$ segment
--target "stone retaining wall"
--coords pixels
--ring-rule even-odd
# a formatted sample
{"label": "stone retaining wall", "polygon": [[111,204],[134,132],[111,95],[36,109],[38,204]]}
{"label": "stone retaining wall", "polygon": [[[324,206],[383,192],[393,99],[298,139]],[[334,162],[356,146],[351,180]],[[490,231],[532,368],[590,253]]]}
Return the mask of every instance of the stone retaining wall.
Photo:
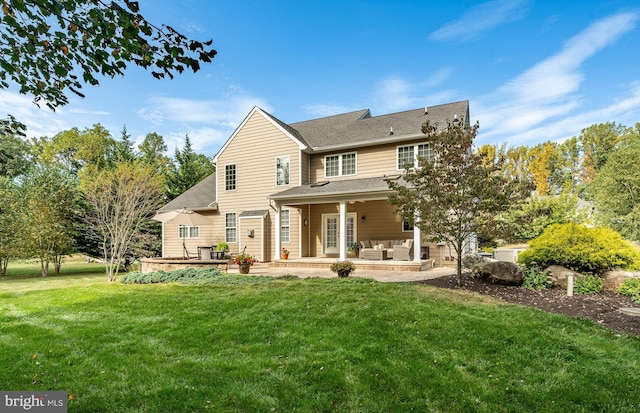
{"label": "stone retaining wall", "polygon": [[187,260],[179,258],[141,258],[141,273],[147,273],[160,270],[168,272],[180,269],[193,268],[216,268],[223,272],[227,272],[229,261],[227,260]]}

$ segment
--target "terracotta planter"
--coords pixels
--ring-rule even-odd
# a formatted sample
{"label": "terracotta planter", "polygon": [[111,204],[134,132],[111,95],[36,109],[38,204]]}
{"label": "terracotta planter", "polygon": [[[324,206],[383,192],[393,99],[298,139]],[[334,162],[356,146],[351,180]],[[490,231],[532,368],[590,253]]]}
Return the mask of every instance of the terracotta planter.
{"label": "terracotta planter", "polygon": [[242,274],[248,274],[251,266],[249,263],[240,263],[239,266],[239,273]]}
{"label": "terracotta planter", "polygon": [[287,260],[289,255],[290,254],[282,254],[282,258],[283,260]]}

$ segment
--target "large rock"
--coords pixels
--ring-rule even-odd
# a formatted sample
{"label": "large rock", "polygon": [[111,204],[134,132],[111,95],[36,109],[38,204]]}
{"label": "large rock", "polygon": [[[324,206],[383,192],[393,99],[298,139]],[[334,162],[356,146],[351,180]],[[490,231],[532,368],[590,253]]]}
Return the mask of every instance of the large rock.
{"label": "large rock", "polygon": [[507,285],[521,285],[523,282],[523,273],[521,268],[515,263],[504,261],[495,261],[493,262],[485,262],[474,265],[472,269],[472,276],[493,283]]}
{"label": "large rock", "polygon": [[565,267],[558,265],[552,265],[544,270],[549,273],[550,277],[554,282],[556,288],[567,289],[568,283],[567,279],[570,274],[574,275],[574,279],[584,277],[584,275],[576,272]]}
{"label": "large rock", "polygon": [[609,291],[618,292],[620,286],[625,280],[635,278],[640,278],[640,273],[636,272],[628,272],[620,269],[616,269],[605,272],[602,276],[603,285],[603,289]]}

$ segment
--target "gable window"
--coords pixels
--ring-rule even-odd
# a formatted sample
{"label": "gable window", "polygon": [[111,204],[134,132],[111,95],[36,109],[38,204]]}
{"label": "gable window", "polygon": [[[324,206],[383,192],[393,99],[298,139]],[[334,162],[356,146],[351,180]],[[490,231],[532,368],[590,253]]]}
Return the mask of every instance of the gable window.
{"label": "gable window", "polygon": [[405,232],[413,232],[414,230],[414,226],[410,223],[406,221],[403,221],[402,223],[403,227],[402,231]]}
{"label": "gable window", "polygon": [[199,238],[199,226],[190,226],[180,225],[179,228],[179,237],[180,239],[185,238]]}
{"label": "gable window", "polygon": [[225,213],[225,242],[229,243],[233,243],[237,242],[237,228],[236,213]]}
{"label": "gable window", "polygon": [[289,179],[290,165],[290,156],[284,156],[282,157],[276,157],[276,185],[280,186],[289,185],[290,181]]}
{"label": "gable window", "polygon": [[229,165],[225,165],[225,190],[236,190],[237,174],[236,168],[236,164],[231,164]]}
{"label": "gable window", "polygon": [[418,167],[418,157],[422,157],[430,161],[433,161],[433,152],[429,143],[421,143],[421,144],[398,146],[397,149],[397,169],[402,170],[408,167]]}
{"label": "gable window", "polygon": [[280,232],[281,236],[281,243],[290,243],[290,210],[288,209],[281,210],[280,223],[281,228]]}
{"label": "gable window", "polygon": [[341,176],[356,175],[356,152],[350,153],[325,156],[325,177],[332,177]]}

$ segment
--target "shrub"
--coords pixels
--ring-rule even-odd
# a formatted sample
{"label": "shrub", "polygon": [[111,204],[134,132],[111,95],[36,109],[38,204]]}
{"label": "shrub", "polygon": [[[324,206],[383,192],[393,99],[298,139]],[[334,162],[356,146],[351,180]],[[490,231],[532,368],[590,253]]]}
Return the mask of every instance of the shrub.
{"label": "shrub", "polygon": [[542,271],[538,266],[534,265],[526,266],[522,268],[524,277],[523,282],[523,287],[530,289],[537,290],[541,290],[553,288],[555,284],[548,271]]}
{"label": "shrub", "polygon": [[183,269],[167,272],[161,270],[154,272],[145,273],[137,272],[131,272],[125,275],[121,278],[121,282],[127,284],[138,284],[167,283],[176,282],[182,284],[205,284],[209,282],[213,279],[220,276],[221,272],[215,268],[208,268],[204,269]]}
{"label": "shrub", "polygon": [[529,248],[519,254],[519,262],[527,266],[536,261],[542,268],[552,265],[561,265],[577,272],[601,274],[605,271],[616,267],[625,268],[631,268],[640,263],[640,252],[617,233],[607,228],[588,228],[582,225],[571,223],[567,224],[556,224],[548,227],[541,236],[529,242]]}
{"label": "shrub", "polygon": [[356,267],[351,261],[339,261],[332,263],[330,270],[337,273],[339,277],[348,277],[352,271],[355,271]]}
{"label": "shrub", "polygon": [[598,276],[587,276],[583,277],[579,277],[575,278],[574,283],[574,290],[573,290],[575,294],[598,294],[602,291],[603,285],[602,279]]}
{"label": "shrub", "polygon": [[630,296],[633,301],[640,304],[640,278],[631,278],[633,279],[628,279],[624,281],[621,285],[619,289],[619,293],[626,296]]}

